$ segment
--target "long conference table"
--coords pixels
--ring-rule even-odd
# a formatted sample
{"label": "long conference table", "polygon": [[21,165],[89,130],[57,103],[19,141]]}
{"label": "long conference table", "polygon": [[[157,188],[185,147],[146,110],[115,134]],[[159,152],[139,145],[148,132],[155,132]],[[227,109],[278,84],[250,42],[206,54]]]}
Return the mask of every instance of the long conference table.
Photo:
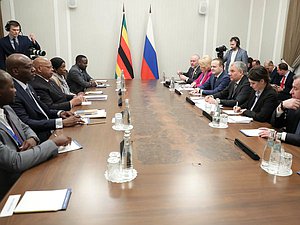
{"label": "long conference table", "polygon": [[82,106],[75,109],[86,109],[91,108],[106,109],[107,113],[106,124],[85,125],[64,129],[60,131],[76,140],[83,145],[83,149],[62,154],[25,172],[15,184],[0,204],[1,209],[10,194],[23,194],[28,190],[44,190],[72,188],[72,193],[67,211],[40,213],[16,214],[10,217],[0,218],[0,225],[64,225],[135,224],[198,224],[256,224],[282,224],[293,225],[300,224],[300,176],[295,173],[300,167],[300,148],[283,143],[284,150],[293,154],[293,174],[288,177],[274,177],[260,169],[260,162],[253,160],[236,146],[232,141],[236,138],[240,139],[260,156],[267,140],[257,137],[247,137],[241,133],[240,129],[256,128],[269,125],[256,122],[248,124],[230,124],[228,129],[215,129],[208,126],[209,120],[202,115],[201,110],[185,101],[186,92],[182,96],[172,93],[158,81],[144,81],[138,80],[126,81],[127,92],[121,97],[130,99],[133,129],[132,134],[134,167],[138,172],[137,178],[131,182],[119,184],[108,182],[104,176],[107,165],[106,161],[110,152],[118,151],[123,132],[113,130],[111,120],[115,113],[124,108],[117,105],[119,97],[116,92],[115,80],[109,80],[111,87],[102,89],[108,96],[108,101],[94,101],[91,106]]}

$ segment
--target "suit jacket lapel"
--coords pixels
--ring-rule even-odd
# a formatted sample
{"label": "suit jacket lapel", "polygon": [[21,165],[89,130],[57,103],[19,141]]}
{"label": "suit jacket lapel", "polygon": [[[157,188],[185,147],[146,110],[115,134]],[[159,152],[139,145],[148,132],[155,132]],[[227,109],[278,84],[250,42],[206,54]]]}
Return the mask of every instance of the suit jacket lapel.
{"label": "suit jacket lapel", "polygon": [[9,129],[4,125],[1,123],[0,124],[0,129],[2,130],[8,135],[18,148],[19,148],[19,146],[17,142],[10,132],[9,133],[7,129]]}

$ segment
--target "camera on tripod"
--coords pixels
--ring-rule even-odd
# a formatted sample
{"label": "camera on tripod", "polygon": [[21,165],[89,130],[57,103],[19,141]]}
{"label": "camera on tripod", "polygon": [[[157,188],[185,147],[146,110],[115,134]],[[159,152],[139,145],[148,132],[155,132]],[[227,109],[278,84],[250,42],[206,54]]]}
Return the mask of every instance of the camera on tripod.
{"label": "camera on tripod", "polygon": [[224,45],[220,46],[216,48],[217,56],[218,58],[223,59],[224,53],[227,49],[228,48]]}

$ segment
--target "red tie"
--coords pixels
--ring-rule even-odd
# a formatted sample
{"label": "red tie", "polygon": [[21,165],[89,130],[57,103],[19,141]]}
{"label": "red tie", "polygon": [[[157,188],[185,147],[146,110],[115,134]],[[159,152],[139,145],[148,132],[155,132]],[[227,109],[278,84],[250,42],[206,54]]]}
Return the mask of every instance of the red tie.
{"label": "red tie", "polygon": [[281,81],[280,87],[283,88],[284,88],[285,80],[286,77],[284,75]]}

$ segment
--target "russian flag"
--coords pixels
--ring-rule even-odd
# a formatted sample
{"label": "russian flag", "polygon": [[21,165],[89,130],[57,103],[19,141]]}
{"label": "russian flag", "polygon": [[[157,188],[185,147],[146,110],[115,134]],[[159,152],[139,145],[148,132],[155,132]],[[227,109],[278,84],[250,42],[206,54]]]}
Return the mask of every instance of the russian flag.
{"label": "russian flag", "polygon": [[153,29],[151,17],[151,7],[150,5],[149,17],[148,21],[147,30],[145,41],[143,58],[141,72],[141,79],[159,79],[158,68],[157,58],[153,33]]}

